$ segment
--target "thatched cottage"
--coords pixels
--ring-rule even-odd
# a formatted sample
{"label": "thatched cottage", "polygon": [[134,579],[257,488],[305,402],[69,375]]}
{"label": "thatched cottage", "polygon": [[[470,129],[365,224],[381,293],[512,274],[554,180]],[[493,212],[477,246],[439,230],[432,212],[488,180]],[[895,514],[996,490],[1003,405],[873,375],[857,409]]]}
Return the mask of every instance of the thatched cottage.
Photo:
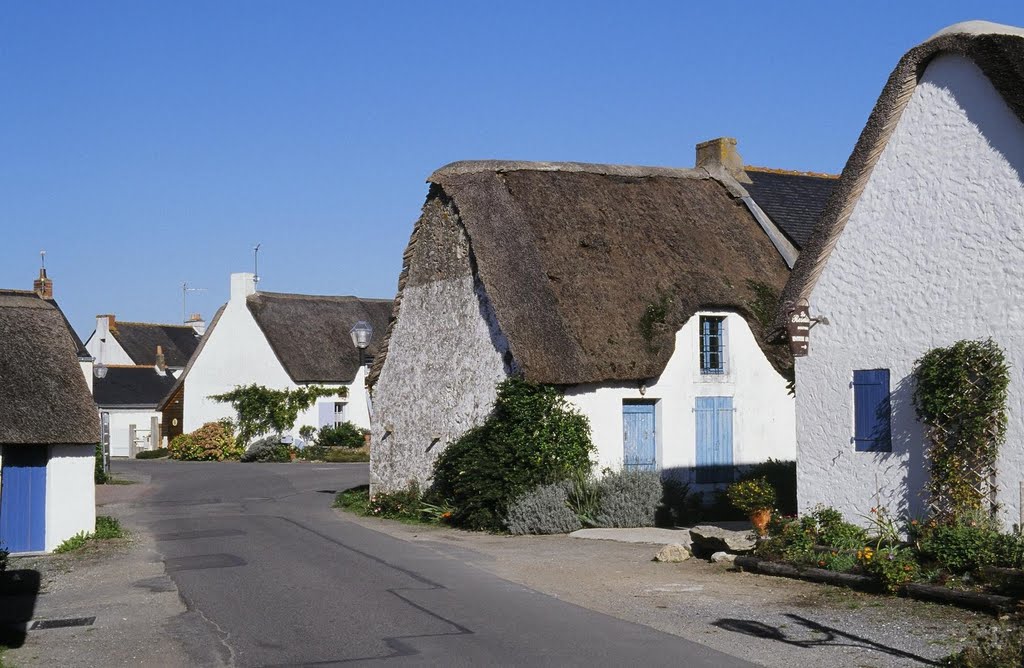
{"label": "thatched cottage", "polygon": [[[348,421],[365,428],[370,427],[369,406],[365,389],[366,363],[372,359],[391,312],[391,301],[344,296],[317,296],[256,291],[256,275],[249,273],[231,274],[230,300],[219,309],[191,359],[161,404],[164,433],[171,438],[178,433],[192,431],[207,422],[234,416],[232,406],[208,398],[242,385],[257,384],[276,389],[291,389],[306,385],[348,388],[348,398],[326,397],[298,417],[295,433],[304,425],[316,427]],[[351,339],[350,330],[360,321],[369,323],[377,333],[362,356]]]}
{"label": "thatched cottage", "polygon": [[26,291],[0,291],[0,546],[12,552],[50,551],[76,533],[94,531],[95,519],[94,456],[100,433],[97,412],[79,359],[80,345],[59,309],[42,295]]}
{"label": "thatched cottage", "polygon": [[[699,145],[697,169],[677,169],[586,164],[491,161],[453,163],[431,174],[429,194],[406,251],[392,321],[369,377],[374,404],[371,486],[385,490],[428,481],[437,454],[490,413],[497,383],[512,374],[556,386],[590,419],[600,467],[658,469],[700,485],[731,481],[735,467],[774,458],[792,460],[795,450],[793,399],[786,386],[791,360],[785,347],[764,344],[764,335],[802,238],[818,210],[792,194],[806,187],[822,202],[833,182],[826,177],[759,170],[757,186],[735,152],[735,140],[721,139]],[[762,208],[745,187],[760,187],[767,205]],[[765,212],[773,207],[784,226]]]}
{"label": "thatched cottage", "polygon": [[779,327],[789,325],[796,360],[799,505],[803,510],[823,502],[854,518],[881,504],[896,513],[914,515],[923,512],[921,491],[926,480],[925,437],[912,403],[914,362],[931,349],[965,339],[993,338],[1006,352],[1011,372],[1007,440],[998,462],[997,497],[1005,523],[1020,522],[1020,481],[1024,480],[1024,313],[1021,300],[1024,285],[1024,111],[1024,30],[983,22],[970,22],[949,27],[903,55],[886,83],[810,241],[798,261],[785,292]]}

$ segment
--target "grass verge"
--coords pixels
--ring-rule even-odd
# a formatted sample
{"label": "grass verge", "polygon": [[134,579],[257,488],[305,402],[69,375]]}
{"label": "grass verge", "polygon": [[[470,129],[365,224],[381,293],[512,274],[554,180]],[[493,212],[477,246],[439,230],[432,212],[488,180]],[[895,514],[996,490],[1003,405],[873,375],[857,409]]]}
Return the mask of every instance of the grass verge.
{"label": "grass verge", "polygon": [[334,507],[365,516],[393,520],[408,524],[435,526],[441,525],[445,519],[452,514],[447,506],[437,506],[424,501],[417,490],[391,493],[383,493],[370,497],[368,484],[338,492],[335,498]]}
{"label": "grass verge", "polygon": [[58,547],[54,549],[54,553],[67,553],[76,551],[86,546],[89,541],[118,539],[126,537],[127,533],[121,526],[117,519],[109,516],[97,516],[96,521],[96,527],[93,533],[81,532],[62,542]]}
{"label": "grass verge", "polygon": [[367,448],[352,449],[339,447],[328,448],[323,461],[331,463],[344,463],[369,462],[369,452]]}

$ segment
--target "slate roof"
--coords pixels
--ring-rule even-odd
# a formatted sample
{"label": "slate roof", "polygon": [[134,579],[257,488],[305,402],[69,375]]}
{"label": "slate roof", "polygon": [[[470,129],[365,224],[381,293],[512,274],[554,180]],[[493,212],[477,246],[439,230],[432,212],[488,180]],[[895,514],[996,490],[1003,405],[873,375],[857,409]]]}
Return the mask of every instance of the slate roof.
{"label": "slate roof", "polygon": [[103,379],[95,378],[93,384],[93,393],[97,405],[104,408],[123,407],[155,407],[161,402],[176,380],[169,372],[165,375],[158,374],[153,366],[122,366],[112,365],[107,367],[107,374]]}
{"label": "slate roof", "polygon": [[359,368],[359,353],[351,341],[350,330],[359,320],[367,321],[374,327],[374,336],[365,354],[371,357],[375,355],[380,341],[387,327],[392,309],[392,300],[367,299],[351,296],[320,296],[262,292],[247,296],[247,306],[289,376],[297,383],[333,382],[344,383],[353,381]]}
{"label": "slate roof", "polygon": [[[501,334],[506,337],[514,365],[528,380],[559,385],[644,379],[659,376],[673,353],[677,329],[700,309],[727,309],[743,314],[757,336],[763,326],[752,313],[756,283],[781,291],[789,270],[770,239],[740,199],[747,195],[732,178],[705,170],[570,163],[540,163],[501,161],[455,162],[434,172],[422,216],[414,227],[399,283],[394,319],[400,319],[403,290],[444,278],[459,261],[459,253],[442,253],[440,246],[452,242],[435,231],[453,219],[465,230],[471,263],[491,305]],[[792,364],[787,351],[756,338],[768,358],[781,372]],[[664,302],[665,313],[647,337],[642,324],[649,307]],[[390,330],[367,382],[374,383],[386,361]]]}
{"label": "slate roof", "polygon": [[91,444],[99,441],[98,414],[78,359],[78,343],[64,316],[51,301],[41,299],[33,292],[2,290],[0,294],[0,444],[14,445],[69,444]]}
{"label": "slate roof", "polygon": [[132,360],[138,365],[156,365],[156,347],[161,345],[167,367],[183,368],[199,345],[200,338],[191,325],[174,325],[116,321],[110,332]]}
{"label": "slate roof", "polygon": [[801,249],[808,241],[837,180],[837,176],[745,167],[745,171],[752,183],[743,185],[758,205],[797,248]]}

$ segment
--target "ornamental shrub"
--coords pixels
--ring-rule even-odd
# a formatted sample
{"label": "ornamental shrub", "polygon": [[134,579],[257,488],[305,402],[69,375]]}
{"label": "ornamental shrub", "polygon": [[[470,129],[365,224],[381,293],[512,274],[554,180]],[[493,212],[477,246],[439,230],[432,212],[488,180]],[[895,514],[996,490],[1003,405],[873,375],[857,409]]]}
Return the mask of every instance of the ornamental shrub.
{"label": "ornamental shrub", "polygon": [[985,565],[996,565],[1000,560],[1000,551],[1009,559],[1015,558],[1012,543],[1003,538],[992,521],[981,519],[972,519],[963,518],[947,524],[929,523],[911,535],[917,544],[922,559],[932,561],[951,573],[958,574],[976,570]]}
{"label": "ornamental shrub", "polygon": [[422,519],[423,512],[421,491],[419,485],[413,480],[405,489],[389,492],[379,493],[369,497],[366,514],[379,517],[410,521],[418,521]]}
{"label": "ornamental shrub", "polygon": [[509,504],[516,498],[535,487],[586,474],[591,468],[591,456],[594,452],[587,418],[578,413],[556,388],[513,378],[499,383],[494,409],[484,424],[469,431],[443,451],[434,464],[432,497],[447,502],[455,509],[451,521],[455,525],[472,529],[502,531]]}
{"label": "ornamental shrub", "polygon": [[230,421],[223,420],[219,422],[209,422],[194,431],[187,434],[181,434],[172,439],[169,449],[171,459],[193,461],[210,461],[239,460],[245,450],[234,437],[234,431]]}
{"label": "ornamental shrub", "polygon": [[262,438],[255,441],[249,446],[241,457],[241,461],[246,463],[257,462],[287,462],[291,461],[292,448],[288,444],[280,443],[280,437],[275,435]]}
{"label": "ornamental shrub", "polygon": [[602,527],[621,527],[621,528],[654,526],[663,495],[663,489],[660,474],[655,471],[622,470],[615,472],[609,472],[597,481],[599,503],[595,523]]}
{"label": "ornamental shrub", "polygon": [[168,457],[170,451],[166,448],[157,448],[157,449],[138,452],[135,457],[137,459],[154,459]]}
{"label": "ornamental shrub", "polygon": [[567,480],[539,486],[517,497],[509,506],[506,521],[507,530],[513,535],[536,534],[564,534],[582,528],[582,522],[569,506],[569,494],[574,482]]}
{"label": "ornamental shrub", "polygon": [[739,510],[747,514],[764,509],[771,509],[775,506],[776,496],[775,491],[766,478],[762,477],[733,483],[727,488],[727,496],[731,504]]}
{"label": "ornamental shrub", "polygon": [[739,477],[741,481],[764,478],[776,492],[776,499],[775,508],[783,515],[797,515],[796,474],[796,465],[795,461],[768,459],[767,461],[754,465]]}
{"label": "ornamental shrub", "polygon": [[365,446],[365,432],[351,422],[347,421],[338,425],[326,425],[320,428],[316,438],[316,445],[323,447],[342,447],[355,449]]}
{"label": "ornamental shrub", "polygon": [[858,564],[864,573],[876,576],[889,593],[895,593],[903,585],[914,580],[918,575],[920,568],[912,550],[900,547],[887,547],[875,550],[867,546],[857,552],[857,558]]}
{"label": "ornamental shrub", "polygon": [[95,449],[94,484],[106,484],[109,477],[105,470],[104,461],[103,447],[101,443],[97,443]]}

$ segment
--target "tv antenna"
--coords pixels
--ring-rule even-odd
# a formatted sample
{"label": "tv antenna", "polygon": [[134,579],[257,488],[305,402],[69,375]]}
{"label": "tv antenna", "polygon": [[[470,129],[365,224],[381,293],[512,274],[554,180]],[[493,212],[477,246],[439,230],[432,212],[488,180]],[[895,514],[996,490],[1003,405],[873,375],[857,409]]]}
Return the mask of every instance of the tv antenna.
{"label": "tv antenna", "polygon": [[187,304],[187,295],[191,292],[199,292],[206,291],[206,288],[192,287],[186,282],[182,282],[182,322],[184,323],[188,321]]}
{"label": "tv antenna", "polygon": [[262,244],[258,243],[253,247],[254,263],[254,284],[258,284],[260,279],[258,271],[258,253]]}

